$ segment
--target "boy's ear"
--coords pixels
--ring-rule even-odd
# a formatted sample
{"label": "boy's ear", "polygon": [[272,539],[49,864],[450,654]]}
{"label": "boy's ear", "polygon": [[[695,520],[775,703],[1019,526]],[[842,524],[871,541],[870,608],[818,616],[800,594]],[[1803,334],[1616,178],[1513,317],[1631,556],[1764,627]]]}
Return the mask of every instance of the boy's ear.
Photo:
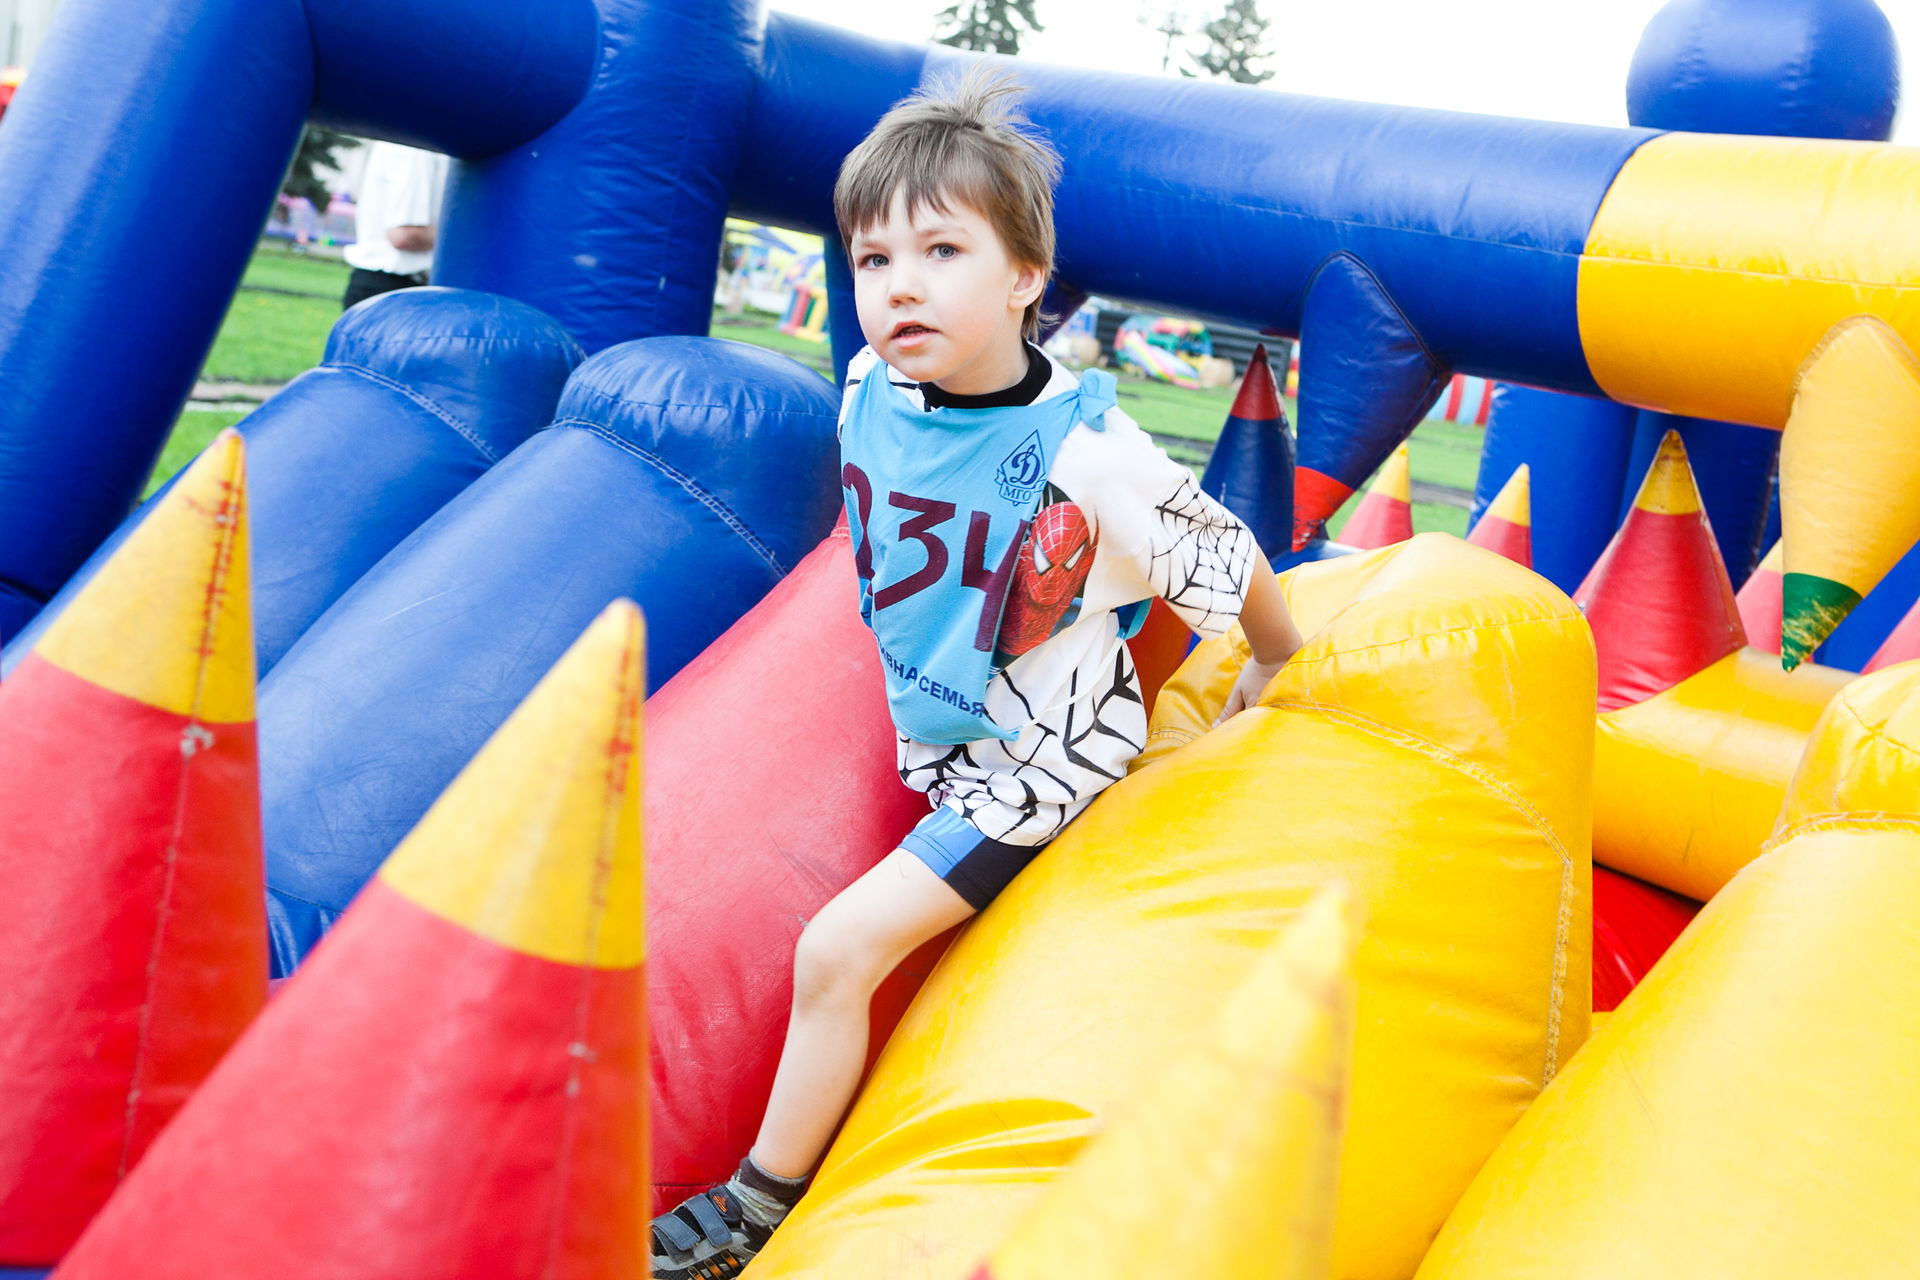
{"label": "boy's ear", "polygon": [[1045,269],[1028,264],[1022,264],[1017,269],[1011,301],[1023,310],[1043,294],[1048,274]]}

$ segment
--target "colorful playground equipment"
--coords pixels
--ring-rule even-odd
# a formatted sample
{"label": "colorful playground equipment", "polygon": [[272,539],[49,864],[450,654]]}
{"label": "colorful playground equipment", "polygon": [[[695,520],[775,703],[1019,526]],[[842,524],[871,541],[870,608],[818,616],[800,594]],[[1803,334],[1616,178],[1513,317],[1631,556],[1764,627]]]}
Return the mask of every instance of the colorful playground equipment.
{"label": "colorful playground equipment", "polygon": [[1191,390],[1200,388],[1199,359],[1213,353],[1206,327],[1198,322],[1166,316],[1135,315],[1122,322],[1115,335],[1114,348],[1117,365],[1153,379]]}
{"label": "colorful playground equipment", "polygon": [[[696,6],[629,0],[298,2],[70,0],[0,134],[0,885],[19,918],[0,938],[0,1276],[634,1277],[647,1214],[725,1176],[752,1138],[783,1036],[797,932],[925,811],[903,787],[838,509],[835,388],[789,359],[706,336],[727,214],[824,235],[825,332],[842,366],[859,341],[828,199],[840,158],[891,102],[977,56],[874,40],[735,0]],[[1072,159],[1059,196],[1060,314],[1089,293],[1305,337],[1295,438],[1264,350],[1253,358],[1202,482],[1254,527],[1309,642],[1244,715],[1213,723],[1248,653],[1237,633],[1197,645],[1164,609],[1129,646],[1152,708],[1147,752],[985,914],[902,964],[874,1002],[871,1074],[811,1190],[753,1274],[1021,1279],[1085,1263],[1123,1280],[1195,1269],[1368,1279],[1589,1274],[1778,1276],[1920,1268],[1909,1064],[1920,1044],[1913,986],[1916,675],[1896,662],[1920,632],[1920,371],[1908,208],[1920,154],[1883,144],[1895,93],[1890,33],[1870,0],[1739,0],[1735,43],[1707,0],[1675,0],[1650,27],[1631,80],[1632,130],[1514,121],[1021,64],[1037,125]],[[343,316],[322,360],[129,517],[308,118],[455,154],[435,288],[382,296]],[[1378,470],[1376,515],[1408,502],[1407,433],[1490,386],[1471,541],[1389,527],[1364,551],[1327,543],[1324,522]],[[1779,444],[1779,554],[1752,576]]]}

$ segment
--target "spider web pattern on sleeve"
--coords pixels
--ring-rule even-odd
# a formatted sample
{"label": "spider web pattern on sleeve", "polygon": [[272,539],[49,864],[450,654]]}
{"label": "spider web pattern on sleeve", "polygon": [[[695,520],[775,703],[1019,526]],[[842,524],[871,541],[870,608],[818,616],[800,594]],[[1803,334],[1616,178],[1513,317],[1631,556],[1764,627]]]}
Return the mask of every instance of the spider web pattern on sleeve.
{"label": "spider web pattern on sleeve", "polygon": [[1194,630],[1211,635],[1222,633],[1239,617],[1257,544],[1247,526],[1213,498],[1203,493],[1189,474],[1170,497],[1155,506],[1161,532],[1152,542],[1147,582]]}

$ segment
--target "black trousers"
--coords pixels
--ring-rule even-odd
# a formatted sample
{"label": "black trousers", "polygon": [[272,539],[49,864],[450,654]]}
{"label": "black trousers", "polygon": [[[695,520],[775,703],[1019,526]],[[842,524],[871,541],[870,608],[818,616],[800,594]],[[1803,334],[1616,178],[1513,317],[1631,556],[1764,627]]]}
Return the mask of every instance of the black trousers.
{"label": "black trousers", "polygon": [[355,268],[351,273],[343,299],[343,310],[369,298],[400,289],[421,286],[428,283],[426,273],[415,275],[405,275]]}

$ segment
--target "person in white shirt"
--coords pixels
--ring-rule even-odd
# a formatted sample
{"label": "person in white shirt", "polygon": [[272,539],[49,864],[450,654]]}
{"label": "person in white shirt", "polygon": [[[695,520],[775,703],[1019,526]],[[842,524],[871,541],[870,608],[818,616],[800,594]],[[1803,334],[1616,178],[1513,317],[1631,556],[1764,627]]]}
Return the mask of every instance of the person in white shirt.
{"label": "person in white shirt", "polygon": [[356,243],[346,248],[343,257],[353,269],[343,300],[344,309],[384,292],[427,284],[449,162],[447,156],[386,142],[371,143],[356,205]]}

